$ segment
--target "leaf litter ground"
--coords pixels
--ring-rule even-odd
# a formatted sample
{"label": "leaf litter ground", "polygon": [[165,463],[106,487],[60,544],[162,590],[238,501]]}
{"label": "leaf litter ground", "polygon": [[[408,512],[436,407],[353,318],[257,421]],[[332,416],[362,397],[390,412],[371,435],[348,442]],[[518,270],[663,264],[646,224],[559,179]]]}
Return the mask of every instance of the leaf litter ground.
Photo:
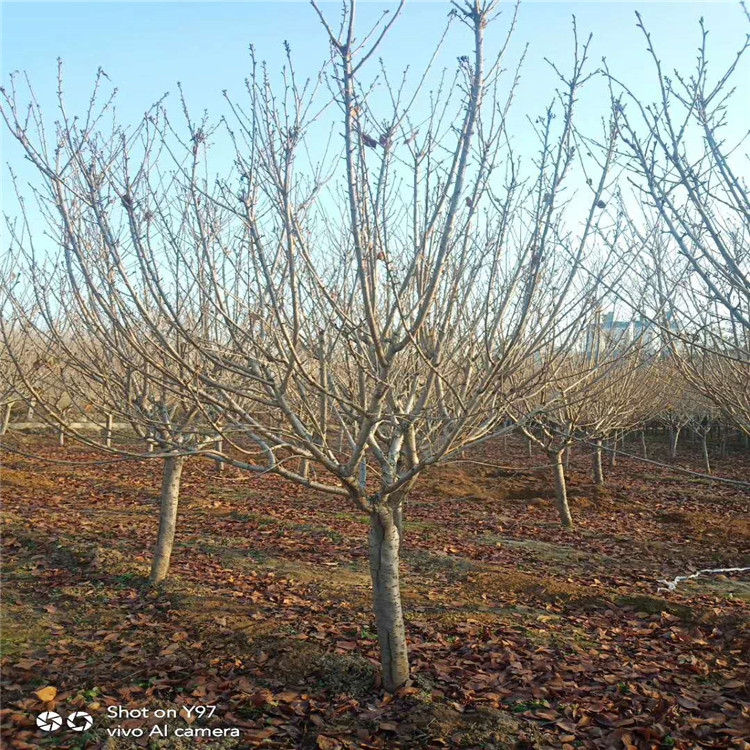
{"label": "leaf litter ground", "polygon": [[[145,584],[157,523],[158,461],[69,467],[7,454],[3,466],[3,679],[2,734],[7,747],[217,747],[319,748],[750,748],[750,583],[747,576],[698,578],[667,593],[658,581],[698,569],[750,565],[750,511],[748,495],[737,488],[700,481],[672,470],[620,460],[601,491],[590,484],[587,456],[573,457],[569,489],[576,529],[561,530],[553,507],[551,478],[541,472],[498,469],[493,464],[543,464],[513,441],[482,449],[467,461],[431,471],[409,497],[401,582],[413,670],[412,683],[391,697],[377,683],[377,644],[371,612],[366,551],[367,520],[343,500],[317,495],[269,476],[251,477],[232,468],[218,475],[209,462],[191,461],[185,470],[177,541],[168,582],[154,591]],[[109,719],[107,706],[182,708],[182,726],[195,722],[182,707],[216,705],[215,716],[195,725],[239,728],[241,739],[199,740],[109,737],[107,728],[147,726],[143,719]],[[88,732],[44,735],[35,725],[41,710],[91,712],[95,724]],[[750,477],[748,454],[732,453],[715,461],[717,475]],[[50,458],[81,460],[102,458],[91,451],[38,444],[33,448]]]}

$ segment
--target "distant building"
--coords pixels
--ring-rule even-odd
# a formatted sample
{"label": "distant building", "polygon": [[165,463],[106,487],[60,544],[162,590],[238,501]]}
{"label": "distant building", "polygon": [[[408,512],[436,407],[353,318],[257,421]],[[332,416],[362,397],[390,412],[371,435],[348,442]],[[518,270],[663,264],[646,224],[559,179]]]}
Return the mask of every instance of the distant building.
{"label": "distant building", "polygon": [[597,317],[599,322],[590,325],[587,332],[586,341],[586,355],[595,357],[602,356],[608,357],[615,356],[625,350],[635,342],[639,342],[643,346],[654,352],[659,341],[658,330],[651,322],[641,318],[628,321],[616,320],[614,312],[609,312]]}

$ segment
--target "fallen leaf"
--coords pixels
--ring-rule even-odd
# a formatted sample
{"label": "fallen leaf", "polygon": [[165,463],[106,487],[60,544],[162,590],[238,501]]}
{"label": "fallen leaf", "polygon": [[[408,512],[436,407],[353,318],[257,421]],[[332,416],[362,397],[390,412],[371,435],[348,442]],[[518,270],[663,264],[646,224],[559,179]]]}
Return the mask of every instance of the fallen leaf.
{"label": "fallen leaf", "polygon": [[52,701],[56,696],[58,691],[56,687],[52,686],[48,686],[35,691],[35,694],[41,701],[46,702]]}

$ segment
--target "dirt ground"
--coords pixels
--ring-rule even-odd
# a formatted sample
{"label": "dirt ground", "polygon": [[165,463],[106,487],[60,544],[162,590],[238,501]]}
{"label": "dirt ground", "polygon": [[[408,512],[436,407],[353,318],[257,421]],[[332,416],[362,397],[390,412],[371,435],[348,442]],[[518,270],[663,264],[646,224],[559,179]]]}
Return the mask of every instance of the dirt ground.
{"label": "dirt ground", "polygon": [[[588,455],[573,454],[569,475],[574,531],[561,529],[553,504],[552,480],[539,453],[529,457],[521,441],[499,441],[458,463],[430,471],[408,498],[401,581],[414,678],[395,696],[385,695],[377,683],[377,645],[370,605],[366,547],[367,519],[344,500],[319,495],[269,476],[254,477],[231,468],[219,475],[211,462],[194,460],[186,465],[176,546],[169,581],[155,590],[145,583],[157,527],[158,461],[76,465],[54,464],[11,452],[3,455],[2,734],[6,747],[128,747],[409,748],[750,748],[750,578],[747,574],[708,576],[681,583],[672,593],[660,581],[703,568],[750,566],[750,498],[746,491],[621,457],[601,491],[590,483]],[[89,712],[95,721],[89,731],[41,733],[35,719],[43,710]],[[28,438],[21,449],[63,461],[91,461],[108,457],[74,446],[59,448]],[[750,455],[736,447],[713,462],[716,475],[750,479]],[[181,713],[167,720],[169,736],[148,736],[160,710]],[[699,453],[686,442],[677,464],[699,469]],[[149,717],[115,717],[117,707],[148,709]],[[241,737],[203,735],[210,729],[236,728]],[[195,706],[215,706],[213,716],[196,717]],[[651,456],[664,460],[664,446],[654,443]]]}

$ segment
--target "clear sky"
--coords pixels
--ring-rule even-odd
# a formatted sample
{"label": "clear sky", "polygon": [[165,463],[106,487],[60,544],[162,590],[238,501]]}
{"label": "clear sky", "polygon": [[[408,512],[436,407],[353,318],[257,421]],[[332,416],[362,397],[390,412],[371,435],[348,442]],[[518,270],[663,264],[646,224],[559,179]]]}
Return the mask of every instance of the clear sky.
{"label": "clear sky", "polygon": [[[54,107],[57,56],[64,60],[66,94],[73,105],[86,103],[96,69],[102,66],[118,89],[120,119],[133,122],[166,91],[174,92],[176,82],[181,80],[194,112],[206,108],[214,115],[226,112],[220,91],[240,92],[249,67],[247,48],[253,42],[260,58],[267,60],[273,70],[282,65],[284,39],[290,42],[299,72],[314,71],[327,54],[326,36],[307,2],[77,2],[2,2],[2,79],[5,84],[12,69],[26,70],[48,112]],[[513,61],[527,42],[530,48],[514,113],[522,147],[524,115],[538,115],[553,94],[554,76],[543,57],[567,66],[571,50],[570,18],[576,14],[580,36],[593,32],[592,61],[595,67],[605,55],[612,71],[647,95],[652,94],[653,71],[642,37],[635,26],[634,9],[640,10],[667,68],[690,70],[700,38],[698,20],[702,15],[710,32],[709,43],[715,72],[732,57],[749,29],[738,3],[730,2],[527,2],[521,6],[518,27],[508,60]],[[442,31],[450,5],[445,2],[411,0],[380,52],[394,75],[409,65],[418,70]],[[457,56],[468,52],[471,41],[465,28],[455,27],[439,63],[455,69]],[[605,89],[593,89],[582,102],[581,117],[597,121],[606,113]],[[363,27],[394,3],[362,2],[358,15]],[[750,96],[736,106],[733,127],[739,132],[750,123]],[[4,161],[14,161],[15,150],[3,128]],[[507,26],[502,19],[491,31],[489,41],[498,43]],[[336,3],[321,3],[334,19],[339,7]]]}
{"label": "clear sky", "polygon": [[[120,108],[137,113],[165,91],[173,91],[177,79],[184,83],[192,101],[210,109],[220,106],[220,90],[239,88],[248,69],[247,46],[254,43],[261,58],[280,64],[283,40],[289,40],[301,69],[314,67],[326,53],[326,39],[308,2],[76,2],[1,2],[3,80],[13,69],[25,69],[42,92],[53,90],[56,58],[62,56],[66,69],[66,84],[71,95],[86,88],[97,68],[102,65],[120,91]],[[569,22],[575,13],[582,33],[594,33],[593,60],[606,56],[612,68],[633,82],[649,74],[650,66],[644,52],[644,44],[634,24],[634,9],[640,9],[668,66],[683,67],[692,61],[699,38],[697,20],[704,15],[717,62],[738,47],[748,29],[737,2],[532,2],[522,3],[515,49],[528,42],[530,51],[521,103],[542,103],[549,94],[552,77],[542,59],[544,55],[564,64],[570,53]],[[410,1],[382,51],[390,68],[397,70],[423,60],[444,25],[449,3]],[[457,28],[442,59],[451,66],[471,40]],[[394,3],[362,2],[358,16],[364,25]],[[338,4],[327,1],[323,6],[335,17]],[[505,27],[502,21],[494,29],[498,37]]]}

